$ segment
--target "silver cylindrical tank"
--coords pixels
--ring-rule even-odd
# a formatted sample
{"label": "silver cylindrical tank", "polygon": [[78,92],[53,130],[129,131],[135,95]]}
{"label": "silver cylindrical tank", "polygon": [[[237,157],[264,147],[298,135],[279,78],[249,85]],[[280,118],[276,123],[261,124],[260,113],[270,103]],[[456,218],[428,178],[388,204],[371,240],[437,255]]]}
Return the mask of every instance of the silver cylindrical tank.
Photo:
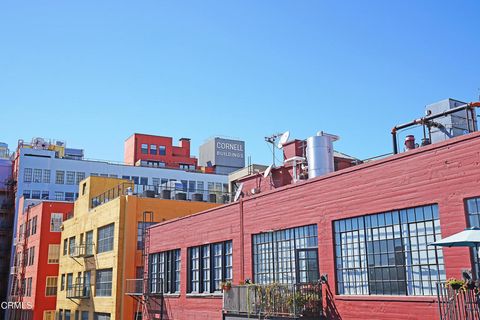
{"label": "silver cylindrical tank", "polygon": [[339,139],[338,137],[333,135],[327,134],[322,133],[324,132],[320,132],[315,136],[307,138],[307,144],[306,153],[308,164],[308,177],[309,179],[323,175],[334,171],[334,167],[333,142]]}

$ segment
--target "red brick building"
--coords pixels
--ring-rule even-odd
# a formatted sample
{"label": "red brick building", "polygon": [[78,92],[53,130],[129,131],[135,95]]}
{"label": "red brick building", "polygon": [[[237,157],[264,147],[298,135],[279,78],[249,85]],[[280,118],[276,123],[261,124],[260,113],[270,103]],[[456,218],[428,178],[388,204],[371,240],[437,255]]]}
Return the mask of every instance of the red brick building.
{"label": "red brick building", "polygon": [[[472,269],[472,256],[467,248],[451,248],[437,249],[427,244],[460,231],[468,226],[478,224],[480,195],[480,133],[477,132],[382,159],[358,165],[315,178],[276,188],[255,175],[261,193],[243,197],[237,202],[151,227],[149,251],[150,288],[154,288],[155,279],[163,278],[164,306],[169,319],[222,319],[222,295],[219,289],[219,280],[231,280],[234,285],[250,279],[257,283],[315,281],[321,273],[329,279],[323,286],[323,308],[328,319],[439,319],[436,302],[436,282],[452,277],[460,277],[463,268]],[[308,269],[298,261],[302,255],[309,257]],[[147,313],[143,319],[151,318]]]}
{"label": "red brick building", "polygon": [[[14,266],[12,270],[15,276],[12,295],[13,300],[23,303],[24,309],[13,311],[15,319],[26,319],[30,320],[55,319],[56,295],[58,284],[58,273],[62,222],[73,214],[73,202],[55,201],[43,201],[35,205],[26,208],[18,220],[17,241]],[[23,207],[23,198],[20,202]]]}
{"label": "red brick building", "polygon": [[189,170],[193,170],[197,169],[198,159],[190,155],[190,139],[186,138],[181,138],[179,141],[179,146],[174,146],[171,137],[158,136],[152,135],[135,133],[125,141],[124,150],[124,162],[129,165],[162,167]]}

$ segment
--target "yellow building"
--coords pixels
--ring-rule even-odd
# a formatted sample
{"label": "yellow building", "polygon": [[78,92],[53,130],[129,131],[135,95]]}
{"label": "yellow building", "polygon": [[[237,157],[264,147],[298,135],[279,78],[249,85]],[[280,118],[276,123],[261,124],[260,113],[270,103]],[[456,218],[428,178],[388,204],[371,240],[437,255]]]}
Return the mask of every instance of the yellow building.
{"label": "yellow building", "polygon": [[175,200],[167,200],[130,195],[133,184],[129,181],[115,178],[89,177],[81,182],[79,188],[80,194],[75,204],[73,217],[63,223],[62,239],[56,309],[60,319],[99,320],[120,320],[135,319],[137,304],[135,300],[125,294],[125,279],[143,278],[142,239],[143,223],[159,222],[195,213],[217,206],[218,204],[202,202]]}

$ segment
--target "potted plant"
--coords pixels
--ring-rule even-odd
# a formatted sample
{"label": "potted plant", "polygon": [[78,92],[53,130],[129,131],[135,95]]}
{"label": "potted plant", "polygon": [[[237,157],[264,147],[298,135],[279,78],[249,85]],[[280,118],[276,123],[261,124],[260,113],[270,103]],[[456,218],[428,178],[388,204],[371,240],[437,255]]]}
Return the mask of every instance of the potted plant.
{"label": "potted plant", "polygon": [[232,281],[224,281],[221,283],[221,287],[223,291],[228,291],[230,290],[232,285],[231,282]]}
{"label": "potted plant", "polygon": [[458,290],[464,286],[465,286],[465,282],[466,281],[453,278],[451,278],[446,281],[446,287],[449,287],[455,290]]}

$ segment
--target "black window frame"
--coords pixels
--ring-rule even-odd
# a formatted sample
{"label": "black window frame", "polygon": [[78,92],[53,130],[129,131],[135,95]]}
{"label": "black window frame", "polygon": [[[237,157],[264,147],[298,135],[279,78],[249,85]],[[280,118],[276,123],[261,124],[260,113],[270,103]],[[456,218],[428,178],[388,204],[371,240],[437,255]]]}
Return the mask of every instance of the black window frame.
{"label": "black window frame", "polygon": [[[233,240],[227,240],[220,242],[212,243],[199,246],[189,247],[187,250],[187,294],[206,294],[217,293],[221,291],[221,282],[233,280],[233,270],[232,266],[233,262]],[[220,255],[221,265],[218,267],[216,263],[215,247],[221,247]],[[198,260],[198,269],[193,269],[193,259]],[[220,270],[220,277],[215,277],[215,270]],[[198,256],[194,257],[192,254],[193,250],[197,250]],[[197,283],[198,287],[198,291],[194,291],[194,283]],[[195,280],[194,272],[198,273]],[[226,277],[229,272],[230,277]],[[207,274],[209,279],[205,279]],[[206,254],[208,248],[208,257]],[[205,266],[208,262],[208,268]]]}
{"label": "black window frame", "polygon": [[438,240],[441,236],[439,205],[434,203],[424,205],[393,210],[336,220],[332,222],[336,276],[336,291],[338,295],[436,296],[436,282],[446,280],[445,265],[442,249],[428,246],[428,244]]}
{"label": "black window frame", "polygon": [[[179,294],[181,291],[181,249],[174,249],[172,250],[164,251],[150,254],[148,260],[149,265],[148,270],[148,288],[150,293]],[[154,266],[154,259],[155,257],[156,264],[155,269]],[[155,275],[153,272],[154,269],[156,270]],[[160,289],[163,292],[159,292]]]}

